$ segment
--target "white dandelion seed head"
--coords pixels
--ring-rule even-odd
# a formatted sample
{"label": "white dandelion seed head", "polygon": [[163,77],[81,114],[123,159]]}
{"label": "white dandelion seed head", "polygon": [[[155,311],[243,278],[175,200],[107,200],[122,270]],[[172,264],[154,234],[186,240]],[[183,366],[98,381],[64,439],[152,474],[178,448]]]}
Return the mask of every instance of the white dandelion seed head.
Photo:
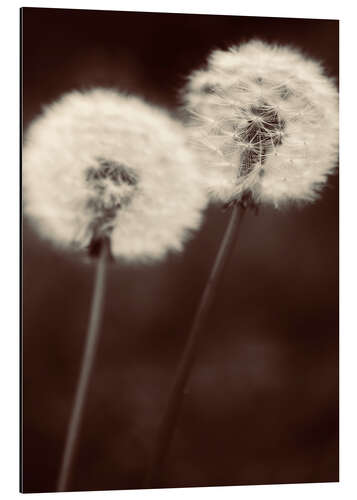
{"label": "white dandelion seed head", "polygon": [[304,56],[297,50],[254,40],[226,51],[218,50],[213,52],[208,60],[207,68],[193,72],[184,93],[185,105],[191,116],[191,137],[205,164],[208,189],[214,198],[224,201],[239,200],[243,194],[249,192],[255,201],[271,203],[277,206],[287,201],[313,201],[329,175],[335,171],[338,148],[338,93],[333,81],[325,75],[322,67],[319,63]]}
{"label": "white dandelion seed head", "polygon": [[147,260],[161,258],[170,250],[179,251],[191,231],[199,228],[202,211],[206,204],[207,198],[196,156],[188,146],[186,132],[182,125],[169,116],[166,112],[144,102],[136,97],[122,95],[115,91],[102,89],[94,89],[87,92],[75,91],[65,95],[48,107],[30,126],[26,133],[23,157],[24,212],[36,226],[40,234],[62,247],[86,249],[94,239],[106,236],[110,238],[112,255],[130,260]]}

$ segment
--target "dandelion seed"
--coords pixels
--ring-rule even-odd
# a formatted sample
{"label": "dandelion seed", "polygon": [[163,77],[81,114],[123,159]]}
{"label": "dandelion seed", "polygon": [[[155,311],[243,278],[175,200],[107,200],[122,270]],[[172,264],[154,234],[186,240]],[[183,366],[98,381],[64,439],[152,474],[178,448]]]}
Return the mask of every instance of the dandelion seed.
{"label": "dandelion seed", "polygon": [[112,255],[130,260],[139,259],[144,260],[162,258],[168,250],[180,251],[191,230],[197,229],[201,220],[201,213],[206,203],[206,197],[194,153],[187,147],[187,139],[183,127],[163,111],[142,101],[138,98],[122,95],[114,91],[101,89],[81,93],[77,91],[67,94],[45,109],[42,115],[31,124],[27,132],[23,154],[23,177],[25,212],[32,220],[41,234],[61,247],[82,250],[88,248],[93,252],[97,241],[107,237],[110,241]]}
{"label": "dandelion seed", "polygon": [[[193,141],[200,150],[204,158],[208,188],[213,197],[224,202],[241,199],[245,192],[250,192],[255,203],[271,203],[278,206],[287,201],[313,201],[336,165],[338,146],[338,95],[334,83],[325,75],[319,63],[305,57],[295,49],[267,44],[260,41],[252,41],[226,51],[216,50],[209,58],[207,68],[194,72],[190,78],[184,96],[186,108],[191,114],[191,129]],[[211,142],[215,147],[203,147]],[[226,159],[226,164],[222,165],[222,156]]]}
{"label": "dandelion seed", "polygon": [[23,179],[25,211],[42,235],[61,247],[87,251],[97,257],[91,309],[82,360],[62,457],[57,486],[57,491],[67,491],[78,445],[81,425],[98,343],[103,309],[107,263],[110,250],[114,256],[130,260],[149,260],[161,258],[170,250],[180,251],[190,231],[199,228],[201,213],[207,202],[206,191],[196,157],[188,146],[185,128],[164,112],[134,97],[123,96],[116,92],[102,89],[95,89],[88,92],[72,92],[45,109],[44,113],[28,128],[23,154]]}
{"label": "dandelion seed", "polygon": [[225,267],[236,242],[239,229],[247,207],[257,209],[260,202],[269,202],[277,206],[288,200],[313,200],[328,174],[333,172],[337,150],[337,93],[331,81],[325,77],[319,65],[288,48],[281,48],[254,41],[226,52],[217,50],[210,57],[207,70],[198,70],[191,76],[185,93],[186,109],[190,112],[192,120],[192,140],[205,161],[207,186],[213,196],[224,203],[224,208],[231,208],[230,218],[208,280],[199,303],[189,335],[177,369],[169,398],[159,429],[156,445],[144,485],[153,487],[160,478],[160,473],[172,441],[186,385],[195,359],[199,339]]}

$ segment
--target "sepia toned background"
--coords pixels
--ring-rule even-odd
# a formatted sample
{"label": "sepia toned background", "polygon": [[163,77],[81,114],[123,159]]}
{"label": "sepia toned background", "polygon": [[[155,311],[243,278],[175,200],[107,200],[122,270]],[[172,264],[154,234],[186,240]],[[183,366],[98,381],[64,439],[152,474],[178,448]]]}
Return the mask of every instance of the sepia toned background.
{"label": "sepia toned background", "polygon": [[[331,180],[317,204],[279,212],[264,206],[258,215],[246,215],[239,240],[207,322],[168,460],[159,486],[166,487],[338,481],[338,186],[336,177]],[[229,215],[216,206],[210,206],[202,226],[183,252],[153,265],[127,265],[118,261],[110,265],[103,328],[82,429],[81,443],[71,484],[73,490],[141,488],[157,429],[177,363],[202,290],[219,245]],[[44,105],[71,89],[108,86],[135,93],[174,112],[179,105],[178,92],[188,73],[203,63],[211,50],[255,38],[297,46],[310,56],[323,61],[329,76],[338,77],[338,21],[116,12],[24,8],[23,14],[23,131]],[[93,267],[77,256],[61,253],[40,239],[24,219],[23,236],[23,491],[27,492],[54,491],[80,363],[90,305]]]}

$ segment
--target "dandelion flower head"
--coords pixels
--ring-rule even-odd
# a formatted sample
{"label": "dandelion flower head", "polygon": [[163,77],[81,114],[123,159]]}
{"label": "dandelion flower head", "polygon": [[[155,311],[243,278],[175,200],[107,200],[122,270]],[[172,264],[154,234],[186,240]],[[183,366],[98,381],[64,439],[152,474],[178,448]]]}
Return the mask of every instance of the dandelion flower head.
{"label": "dandelion flower head", "polygon": [[276,206],[288,201],[313,201],[331,173],[335,170],[338,147],[338,93],[332,80],[325,75],[322,66],[317,62],[304,56],[297,50],[254,40],[248,43],[234,47],[227,51],[217,50],[211,54],[206,68],[194,72],[190,77],[184,95],[186,108],[191,116],[191,133],[193,141],[200,151],[205,165],[208,188],[213,198],[227,202],[241,199],[245,193],[249,193],[255,202],[271,203]]}
{"label": "dandelion flower head", "polygon": [[195,155],[187,145],[187,138],[184,127],[162,110],[146,103],[136,97],[123,95],[115,91],[103,89],[95,89],[85,92],[75,91],[65,95],[48,107],[29,127],[26,133],[23,154],[24,211],[42,235],[61,247],[87,249],[93,241],[107,236],[110,240],[113,257],[144,260],[161,258],[170,250],[179,251],[191,231],[198,228],[206,201],[206,195]]}

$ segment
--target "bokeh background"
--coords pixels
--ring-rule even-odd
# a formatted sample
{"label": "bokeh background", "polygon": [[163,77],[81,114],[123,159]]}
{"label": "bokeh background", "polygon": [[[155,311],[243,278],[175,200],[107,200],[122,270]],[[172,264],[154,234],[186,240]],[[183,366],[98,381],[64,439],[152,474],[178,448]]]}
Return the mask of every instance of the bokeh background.
{"label": "bokeh background", "polygon": [[[336,177],[331,180],[317,204],[278,212],[265,206],[258,215],[248,214],[207,322],[169,456],[159,486],[168,487],[338,481],[338,186]],[[216,206],[209,206],[202,227],[180,255],[170,255],[165,261],[151,265],[110,264],[103,328],[71,486],[75,490],[141,488],[172,379],[197,304],[229,216]],[[23,130],[44,106],[71,89],[108,86],[135,93],[174,112],[179,104],[178,92],[187,74],[202,64],[211,50],[255,38],[299,46],[306,54],[323,61],[329,75],[338,79],[338,21],[27,8],[23,10]],[[54,492],[80,363],[92,291],[93,267],[74,256],[61,253],[40,240],[24,219],[23,232],[23,492]]]}

